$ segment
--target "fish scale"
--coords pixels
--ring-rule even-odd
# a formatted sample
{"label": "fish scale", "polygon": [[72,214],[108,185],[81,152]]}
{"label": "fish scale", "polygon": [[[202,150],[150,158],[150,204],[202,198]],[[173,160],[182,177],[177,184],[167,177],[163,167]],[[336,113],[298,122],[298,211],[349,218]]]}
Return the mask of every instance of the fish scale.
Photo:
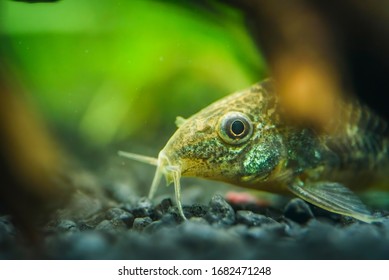
{"label": "fish scale", "polygon": [[332,212],[352,217],[365,222],[371,222],[383,219],[379,214],[372,214],[353,191],[365,189],[378,182],[388,190],[389,176],[388,132],[386,123],[367,108],[354,100],[339,101],[340,115],[331,119],[334,129],[319,133],[310,127],[293,123],[284,112],[277,94],[274,81],[269,79],[256,84],[245,90],[239,91],[217,101],[185,120],[181,117],[177,118],[178,128],[156,158],[131,153],[119,152],[123,156],[158,166],[152,185],[149,197],[153,196],[163,175],[168,183],[174,183],[177,205],[181,216],[185,219],[180,199],[180,177],[185,176],[198,177],[225,182],[247,188],[276,193],[291,193],[317,206]]}
{"label": "fish scale", "polygon": [[375,172],[382,170],[387,170],[389,158],[388,149],[389,144],[388,137],[388,130],[386,122],[376,115],[366,107],[355,102],[356,103],[343,106],[347,116],[340,119],[343,122],[340,128],[333,137],[327,137],[327,145],[336,152],[344,169],[354,169],[358,170],[365,169]]}

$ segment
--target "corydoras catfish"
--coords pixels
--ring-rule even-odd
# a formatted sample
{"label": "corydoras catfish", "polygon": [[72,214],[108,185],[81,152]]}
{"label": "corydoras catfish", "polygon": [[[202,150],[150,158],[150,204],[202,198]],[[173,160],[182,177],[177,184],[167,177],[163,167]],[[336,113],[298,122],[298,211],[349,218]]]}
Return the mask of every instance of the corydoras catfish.
{"label": "corydoras catfish", "polygon": [[332,212],[352,217],[365,222],[375,221],[380,218],[371,213],[353,191],[366,189],[371,185],[387,187],[389,182],[389,144],[388,131],[385,121],[376,116],[366,107],[353,100],[341,101],[339,118],[334,118],[334,129],[325,133],[317,133],[310,127],[291,123],[283,112],[272,80],[266,80],[245,90],[237,92],[215,102],[187,119],[177,118],[178,129],[160,152],[158,158],[153,158],[119,151],[121,155],[158,166],[148,197],[153,197],[163,175],[169,183],[174,182],[177,205],[181,215],[185,220],[180,197],[180,176],[199,177],[231,183],[242,187],[275,193],[291,193],[312,204]]}

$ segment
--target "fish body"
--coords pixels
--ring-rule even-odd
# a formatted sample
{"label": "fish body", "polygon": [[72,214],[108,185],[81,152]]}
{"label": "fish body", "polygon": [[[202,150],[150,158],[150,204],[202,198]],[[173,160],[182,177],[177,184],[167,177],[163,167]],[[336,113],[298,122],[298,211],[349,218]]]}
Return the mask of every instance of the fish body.
{"label": "fish body", "polygon": [[[157,170],[150,193],[152,197],[163,173],[168,183],[174,182],[177,202],[182,216],[184,216],[180,202],[180,187],[179,180],[181,176],[201,177],[229,183],[248,188],[277,193],[292,193],[313,204],[330,211],[349,216],[367,222],[378,220],[358,198],[351,189],[360,190],[373,184],[384,182],[383,186],[388,186],[389,156],[389,140],[386,136],[388,132],[386,123],[366,108],[353,101],[345,101],[339,104],[339,114],[330,121],[333,129],[325,133],[317,133],[312,127],[292,122],[283,111],[279,97],[275,92],[275,86],[273,80],[267,80],[242,91],[237,92],[215,102],[187,119],[178,118],[177,123],[179,127],[159,154],[158,159],[149,159],[149,163],[157,165]],[[126,154],[130,157],[142,160],[140,155]]]}

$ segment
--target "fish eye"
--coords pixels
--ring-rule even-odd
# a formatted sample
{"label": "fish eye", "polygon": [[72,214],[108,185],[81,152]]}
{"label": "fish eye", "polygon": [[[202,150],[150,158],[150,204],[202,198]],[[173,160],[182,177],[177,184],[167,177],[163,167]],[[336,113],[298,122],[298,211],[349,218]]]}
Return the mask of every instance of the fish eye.
{"label": "fish eye", "polygon": [[221,139],[228,144],[237,145],[241,144],[247,141],[251,136],[253,131],[253,127],[251,122],[249,118],[245,114],[238,112],[229,112],[220,118],[218,126],[218,133]]}

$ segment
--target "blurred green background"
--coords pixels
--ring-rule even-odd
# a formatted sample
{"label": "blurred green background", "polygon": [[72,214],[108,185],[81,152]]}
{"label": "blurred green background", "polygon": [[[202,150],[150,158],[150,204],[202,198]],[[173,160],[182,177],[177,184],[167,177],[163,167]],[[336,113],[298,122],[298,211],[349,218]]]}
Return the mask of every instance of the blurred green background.
{"label": "blurred green background", "polygon": [[196,1],[108,0],[61,0],[57,2],[31,4],[7,0],[1,0],[0,5],[0,33],[1,39],[0,54],[10,70],[13,81],[24,89],[24,97],[43,118],[57,139],[66,147],[68,152],[90,167],[114,170],[112,177],[117,178],[116,171],[120,165],[126,173],[131,169],[137,174],[145,174],[140,185],[149,186],[154,168],[146,168],[141,164],[122,159],[111,166],[108,160],[113,158],[118,161],[117,150],[123,150],[153,156],[157,155],[176,128],[174,123],[176,116],[188,117],[212,102],[237,90],[245,88],[268,76],[267,69],[262,56],[247,32],[242,14],[230,8],[208,0],[209,7]]}
{"label": "blurred green background", "polygon": [[212,4],[208,7],[190,4],[186,1],[129,1],[63,0],[58,2],[32,4],[10,1],[1,1],[1,39],[7,61],[14,71],[15,81],[24,87],[28,99],[45,118],[49,126],[72,150],[93,153],[117,149],[125,149],[155,156],[175,130],[174,120],[177,115],[188,117],[210,103],[234,91],[247,87],[265,77],[266,71],[263,59],[248,35],[241,14],[224,6]]}

